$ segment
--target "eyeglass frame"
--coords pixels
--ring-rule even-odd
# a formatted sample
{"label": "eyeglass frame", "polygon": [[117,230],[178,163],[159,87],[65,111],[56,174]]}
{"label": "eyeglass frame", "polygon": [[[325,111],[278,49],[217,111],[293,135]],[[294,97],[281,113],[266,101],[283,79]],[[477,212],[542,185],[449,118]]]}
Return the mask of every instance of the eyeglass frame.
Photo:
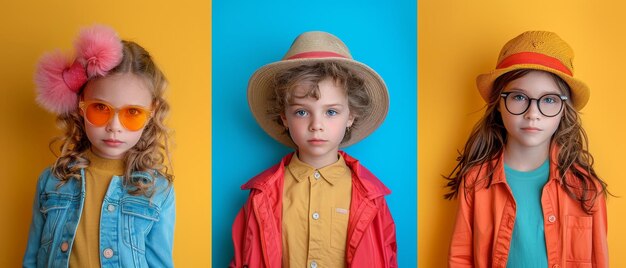
{"label": "eyeglass frame", "polygon": [[[90,100],[86,101],[82,99],[79,103],[79,108],[82,112],[85,121],[94,126],[102,127],[92,123],[91,121],[87,119],[87,108],[90,104],[99,103],[112,108],[113,113],[110,116],[108,120],[103,126],[110,123],[112,119],[116,116],[118,116],[118,120],[120,120],[120,124],[127,130],[132,132],[139,131],[147,125],[154,115],[154,111],[150,108],[138,105],[125,105],[121,107],[116,107],[109,103],[105,101],[99,100]],[[146,120],[141,128],[137,130],[131,130],[126,127],[119,118],[121,109],[132,108],[141,110],[147,114]]]}
{"label": "eyeglass frame", "polygon": [[[551,93],[545,94],[541,96],[538,98],[532,98],[524,93],[520,92],[511,91],[509,92],[504,92],[500,94],[500,97],[504,99],[505,108],[510,114],[515,115],[520,115],[526,113],[530,107],[533,100],[535,99],[538,110],[543,116],[548,117],[554,117],[558,115],[563,109],[564,104],[568,99],[568,97],[566,96],[555,93]],[[559,109],[555,114],[550,116],[545,114],[541,109],[540,107],[539,100],[540,100],[545,97],[550,95],[555,96],[557,96],[562,100],[561,105]],[[522,112],[518,113],[514,113],[509,110],[507,103],[507,97],[513,93],[518,93],[527,97],[528,101],[528,105],[527,106]]]}

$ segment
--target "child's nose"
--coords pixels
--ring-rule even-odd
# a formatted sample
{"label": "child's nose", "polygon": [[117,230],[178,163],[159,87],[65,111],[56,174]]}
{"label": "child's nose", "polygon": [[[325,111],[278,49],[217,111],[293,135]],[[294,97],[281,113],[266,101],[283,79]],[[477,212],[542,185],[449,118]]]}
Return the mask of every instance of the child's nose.
{"label": "child's nose", "polygon": [[311,117],[310,127],[310,131],[319,131],[323,130],[323,125],[321,116],[313,115]]}
{"label": "child's nose", "polygon": [[117,113],[114,113],[113,117],[110,119],[106,126],[106,130],[110,132],[119,132],[121,131],[123,127],[120,121],[119,122],[119,117]]}
{"label": "child's nose", "polygon": [[542,115],[540,110],[539,109],[539,100],[531,99],[533,100],[530,100],[529,106],[527,110],[524,115],[526,119],[537,119]]}

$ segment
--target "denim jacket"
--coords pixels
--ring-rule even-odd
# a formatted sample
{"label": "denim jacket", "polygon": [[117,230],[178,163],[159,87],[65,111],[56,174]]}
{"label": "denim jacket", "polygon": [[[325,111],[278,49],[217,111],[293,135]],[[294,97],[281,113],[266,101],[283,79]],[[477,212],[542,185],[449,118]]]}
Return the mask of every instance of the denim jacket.
{"label": "denim jacket", "polygon": [[[169,186],[166,179],[156,178],[154,194],[150,197],[129,195],[122,183],[122,177],[114,176],[109,185],[101,207],[99,252],[101,267],[173,267],[172,252],[175,212],[175,198],[173,188]],[[81,170],[82,180],[71,179],[58,188],[59,182],[48,167],[40,176],[37,185],[37,191],[34,199],[33,212],[27,247],[23,261],[23,267],[68,267],[76,230],[81,217],[85,196],[85,169]],[[151,180],[147,174],[138,172],[133,176],[137,178]]]}

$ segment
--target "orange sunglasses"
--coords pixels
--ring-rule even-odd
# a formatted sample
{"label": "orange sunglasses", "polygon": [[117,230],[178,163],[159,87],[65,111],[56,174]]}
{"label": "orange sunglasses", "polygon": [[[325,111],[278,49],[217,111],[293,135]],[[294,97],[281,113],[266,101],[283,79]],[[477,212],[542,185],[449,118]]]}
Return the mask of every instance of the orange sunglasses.
{"label": "orange sunglasses", "polygon": [[85,119],[91,124],[97,127],[102,127],[109,123],[112,118],[117,112],[119,121],[123,127],[130,131],[137,131],[143,128],[151,117],[153,112],[151,110],[141,106],[133,105],[124,106],[120,108],[115,108],[109,103],[102,101],[79,101],[79,107],[82,111]]}

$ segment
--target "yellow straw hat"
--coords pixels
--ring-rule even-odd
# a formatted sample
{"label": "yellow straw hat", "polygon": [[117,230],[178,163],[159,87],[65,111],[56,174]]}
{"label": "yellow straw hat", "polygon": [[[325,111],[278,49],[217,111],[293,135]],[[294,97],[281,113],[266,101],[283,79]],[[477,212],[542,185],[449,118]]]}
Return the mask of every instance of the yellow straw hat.
{"label": "yellow straw hat", "polygon": [[501,51],[497,62],[496,69],[488,73],[479,75],[476,80],[478,89],[483,99],[488,102],[494,81],[501,75],[514,70],[523,69],[535,69],[550,72],[557,75],[565,81],[569,86],[571,90],[571,94],[570,98],[573,106],[576,110],[581,110],[587,103],[590,95],[589,90],[585,83],[575,78],[574,73],[573,61],[574,55],[572,48],[555,33],[544,31],[528,31],[514,38],[505,44]]}
{"label": "yellow straw hat", "polygon": [[335,62],[345,67],[364,79],[364,89],[369,96],[371,101],[369,109],[359,118],[359,125],[351,130],[351,138],[341,143],[339,147],[346,147],[355,143],[366,137],[379,127],[387,115],[389,104],[389,98],[386,86],[382,78],[370,67],[353,59],[347,47],[340,39],[329,33],[317,31],[303,33],[297,37],[281,61],[268,64],[258,69],[251,77],[248,84],[248,100],[249,106],[258,124],[273,138],[285,145],[295,148],[296,146],[291,139],[285,132],[285,128],[273,120],[268,114],[269,107],[276,75],[277,74],[302,65],[324,62]]}

